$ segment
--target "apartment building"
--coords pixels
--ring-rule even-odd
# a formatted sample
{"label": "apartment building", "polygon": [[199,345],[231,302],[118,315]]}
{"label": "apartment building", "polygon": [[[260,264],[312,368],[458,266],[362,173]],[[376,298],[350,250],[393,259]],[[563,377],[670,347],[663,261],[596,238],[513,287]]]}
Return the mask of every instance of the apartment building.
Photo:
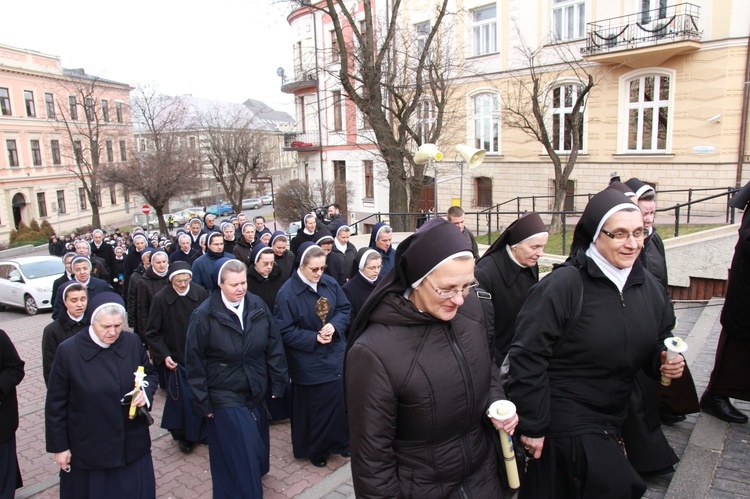
{"label": "apartment building", "polygon": [[[684,193],[665,192],[678,189],[717,189],[747,182],[750,157],[740,138],[747,138],[747,83],[750,3],[740,0],[709,0],[693,3],[660,0],[504,0],[452,0],[444,24],[449,27],[454,63],[451,70],[454,106],[463,111],[446,124],[438,144],[446,157],[435,171],[439,212],[459,201],[467,211],[478,211],[519,196],[540,196],[536,210],[550,209],[552,200],[540,199],[552,194],[554,174],[551,160],[541,143],[510,124],[510,109],[520,82],[529,81],[530,68],[542,76],[541,106],[555,150],[565,158],[571,151],[569,116],[584,74],[591,75],[595,84],[586,100],[580,152],[568,185],[568,194],[595,192],[606,185],[614,171],[625,180],[633,175],[657,186],[662,206],[686,200]],[[357,123],[358,111],[342,95],[326,70],[336,65],[336,42],[324,15],[303,7],[291,13],[288,20],[297,37],[294,53],[294,76],[281,88],[297,98],[297,153],[316,172],[321,164],[324,178],[337,178],[335,161],[344,162],[347,180],[356,182],[355,209],[362,210],[365,200],[375,199],[368,207],[376,212],[387,210],[387,183],[381,178],[367,179],[365,161],[378,165],[379,158]],[[403,1],[398,21],[416,37],[428,31],[440,2],[429,0]],[[463,168],[454,158],[453,147],[462,143],[488,151],[483,163],[476,169]],[[725,211],[725,199],[695,207],[694,214],[718,215]],[[384,23],[391,1],[372,2],[376,21]],[[583,209],[585,199],[569,197],[565,209]],[[360,19],[362,4],[351,3],[353,18]],[[429,102],[418,119],[429,119]],[[374,186],[372,199],[365,195],[369,184]],[[521,209],[532,209],[530,199]]]}
{"label": "apartment building", "polygon": [[[76,227],[91,224],[92,206],[80,180],[75,174],[78,162],[91,162],[92,144],[81,131],[93,123],[100,132],[97,151],[100,163],[127,162],[132,144],[129,101],[130,85],[87,75],[83,69],[67,69],[62,67],[60,57],[29,50],[0,45],[0,164],[0,241],[7,241],[11,230],[22,221],[28,225],[32,219],[49,221],[55,229],[64,233]],[[130,199],[120,186],[98,184],[95,194],[103,225],[125,218]],[[81,89],[87,89],[84,98]]]}

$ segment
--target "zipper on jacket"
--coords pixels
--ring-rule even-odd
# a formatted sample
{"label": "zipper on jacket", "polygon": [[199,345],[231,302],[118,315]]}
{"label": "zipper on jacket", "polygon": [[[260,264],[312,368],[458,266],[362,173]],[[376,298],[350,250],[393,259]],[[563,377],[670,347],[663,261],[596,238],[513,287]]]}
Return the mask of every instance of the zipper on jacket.
{"label": "zipper on jacket", "polygon": [[[459,345],[454,331],[451,324],[446,324],[445,329],[450,345],[458,362],[464,381],[468,399],[467,403],[469,411],[464,428],[467,432],[474,415],[475,396],[473,384],[471,382],[471,376],[466,359]],[[467,471],[471,469],[471,454],[467,439],[466,431],[459,440],[462,450],[464,465]]]}
{"label": "zipper on jacket", "polygon": [[619,296],[620,294],[621,303],[623,308],[625,307],[624,296],[622,291],[620,291]]}

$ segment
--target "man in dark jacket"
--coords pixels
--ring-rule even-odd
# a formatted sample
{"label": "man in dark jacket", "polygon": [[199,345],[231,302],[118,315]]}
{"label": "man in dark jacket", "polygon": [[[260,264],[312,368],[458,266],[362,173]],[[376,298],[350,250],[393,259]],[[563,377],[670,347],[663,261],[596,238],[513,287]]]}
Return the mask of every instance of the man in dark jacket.
{"label": "man in dark jacket", "polygon": [[750,331],[747,322],[750,312],[750,243],[750,210],[748,206],[750,199],[750,183],[748,183],[730,200],[730,206],[744,211],[732,262],[725,303],[720,318],[722,329],[717,347],[714,368],[708,385],[699,403],[703,411],[727,422],[743,424],[748,422],[748,416],[737,409],[730,401],[729,397],[750,401],[750,364],[747,360],[750,355]]}
{"label": "man in dark jacket", "polygon": [[[89,301],[98,294],[105,292],[111,291],[111,287],[106,282],[91,275],[92,264],[90,260],[84,256],[78,255],[71,260],[71,268],[76,281],[85,285],[87,289]],[[58,318],[64,308],[61,293],[62,289],[59,289],[56,296],[51,317],[54,320]]]}
{"label": "man in dark jacket", "polygon": [[64,245],[58,239],[56,234],[51,234],[48,244],[48,251],[51,256],[62,256],[62,251],[64,251]]}
{"label": "man in dark jacket", "polygon": [[479,258],[478,247],[475,237],[469,229],[465,227],[465,211],[459,206],[451,206],[446,213],[446,219],[451,223],[456,226],[470,245],[476,261]]}
{"label": "man in dark jacket", "polygon": [[346,224],[346,220],[344,215],[340,211],[340,205],[337,203],[333,203],[327,207],[327,219],[322,221],[321,224],[329,230],[332,234],[336,234],[338,228]]}
{"label": "man in dark jacket", "polygon": [[15,490],[23,486],[23,484],[16,453],[16,431],[19,425],[19,418],[16,388],[24,378],[24,361],[21,360],[15,347],[5,331],[0,330],[0,385],[2,389],[0,395],[0,497],[7,498],[14,498]]}
{"label": "man in dark jacket", "polygon": [[192,315],[186,338],[186,371],[193,398],[202,416],[208,417],[209,453],[214,492],[214,497],[262,497],[261,476],[269,461],[267,437],[259,426],[261,403],[266,391],[269,374],[272,380],[271,392],[275,396],[283,396],[287,378],[287,368],[279,330],[268,308],[261,299],[247,292],[246,266],[238,260],[219,259],[212,276],[219,285]]}
{"label": "man in dark jacket", "polygon": [[207,437],[205,421],[195,410],[190,399],[185,369],[185,354],[186,334],[193,311],[208,298],[208,293],[201,286],[191,283],[192,275],[189,264],[185,262],[176,262],[170,266],[168,277],[171,284],[154,295],[145,333],[155,366],[166,374],[168,391],[161,423],[162,428],[168,429],[184,454],[191,452],[195,442],[199,442]]}

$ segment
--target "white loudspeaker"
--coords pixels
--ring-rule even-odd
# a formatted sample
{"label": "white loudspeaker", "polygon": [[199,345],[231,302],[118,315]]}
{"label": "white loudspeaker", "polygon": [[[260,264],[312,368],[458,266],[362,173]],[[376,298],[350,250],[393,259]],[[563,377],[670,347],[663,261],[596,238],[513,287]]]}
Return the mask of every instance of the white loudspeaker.
{"label": "white loudspeaker", "polygon": [[424,144],[419,147],[418,152],[414,156],[414,160],[416,164],[423,164],[427,163],[431,159],[437,161],[442,161],[443,157],[442,153],[435,144],[431,144],[427,143],[429,144]]}
{"label": "white loudspeaker", "polygon": [[470,169],[478,167],[483,161],[486,155],[486,151],[482,149],[478,149],[472,148],[466,145],[460,144],[455,147],[456,151],[467,164]]}

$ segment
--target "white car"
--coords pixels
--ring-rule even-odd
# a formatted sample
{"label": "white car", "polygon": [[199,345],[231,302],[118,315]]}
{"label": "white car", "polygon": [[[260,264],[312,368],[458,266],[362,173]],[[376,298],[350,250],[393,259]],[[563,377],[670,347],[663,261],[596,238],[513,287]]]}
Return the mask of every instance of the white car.
{"label": "white car", "polygon": [[52,298],[51,294],[53,283],[66,271],[61,258],[52,256],[32,256],[12,258],[0,261],[0,305],[24,308],[27,314],[34,315],[41,309],[50,309],[52,305]]}
{"label": "white car", "polygon": [[255,210],[259,208],[263,205],[263,201],[259,198],[248,198],[242,200],[242,204],[241,208],[244,210]]}

